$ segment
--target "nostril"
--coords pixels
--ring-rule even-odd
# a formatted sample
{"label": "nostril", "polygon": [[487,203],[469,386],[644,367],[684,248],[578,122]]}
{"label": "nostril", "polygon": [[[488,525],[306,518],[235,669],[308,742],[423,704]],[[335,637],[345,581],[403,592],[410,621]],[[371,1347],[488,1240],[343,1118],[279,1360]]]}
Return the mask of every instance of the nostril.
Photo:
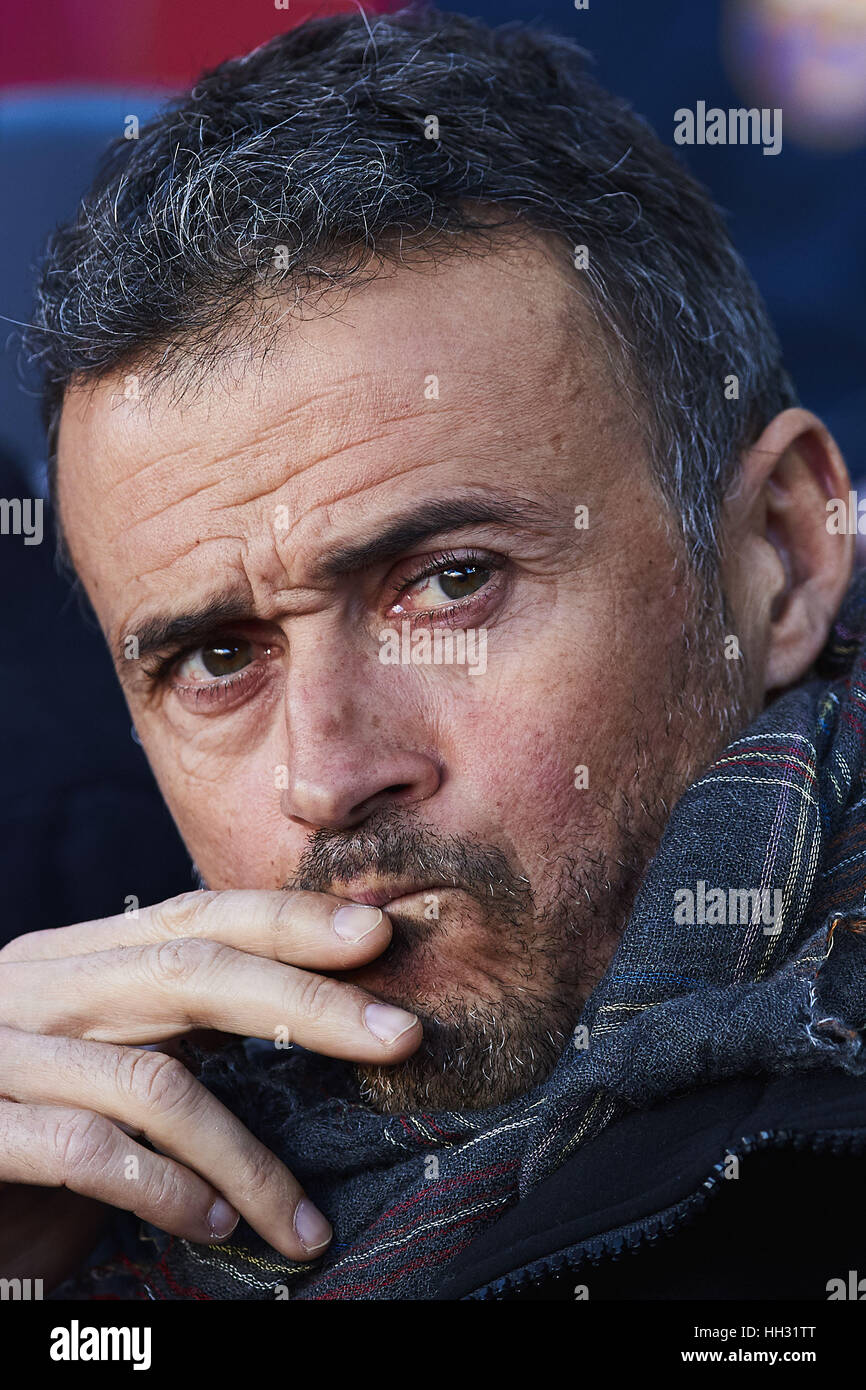
{"label": "nostril", "polygon": [[362,819],[376,809],[385,803],[405,798],[412,790],[412,783],[401,783],[391,785],[380,790],[357,806],[354,813],[356,818]]}

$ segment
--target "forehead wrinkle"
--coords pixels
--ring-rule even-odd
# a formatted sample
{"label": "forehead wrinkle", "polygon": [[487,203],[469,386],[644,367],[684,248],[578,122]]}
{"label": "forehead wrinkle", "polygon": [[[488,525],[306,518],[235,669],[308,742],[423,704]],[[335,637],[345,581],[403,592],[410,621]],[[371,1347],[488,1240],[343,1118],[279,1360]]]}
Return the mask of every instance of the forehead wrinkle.
{"label": "forehead wrinkle", "polygon": [[[315,391],[300,403],[282,407],[279,420],[258,430],[252,437],[226,451],[212,455],[203,461],[207,470],[219,470],[219,476],[204,483],[180,499],[163,499],[159,506],[145,516],[137,516],[130,529],[147,524],[202,492],[231,484],[233,476],[242,476],[244,459],[252,452],[259,451],[323,401],[336,399],[343,404],[339,420],[327,419],[328,433],[342,434],[349,423],[357,424],[357,390],[346,391],[347,384],[361,387],[361,400],[368,411],[387,394],[394,395],[390,380],[388,389],[367,369]],[[415,409],[400,408],[397,413],[377,414],[375,431],[323,451],[308,459],[286,478],[284,470],[269,491],[273,493],[290,481],[301,478],[311,469],[339,458],[355,449],[369,447],[393,437],[393,428],[418,422],[434,430],[447,426],[454,413],[466,415],[480,407],[490,410],[490,373],[461,367],[456,370],[462,382],[483,388],[481,398],[460,402],[439,401],[433,411],[420,399]],[[104,491],[107,496],[123,487],[140,487],[154,470],[175,466],[200,451],[200,445],[193,444],[174,452],[161,454],[133,472],[108,484]],[[230,499],[213,510],[229,510],[251,499],[242,497]],[[405,374],[416,387],[416,374],[407,370]]]}
{"label": "forehead wrinkle", "polygon": [[[333,525],[330,515],[331,509],[366,492],[373,492],[382,487],[389,487],[403,477],[430,469],[440,471],[446,466],[440,461],[425,461],[407,465],[370,484],[369,480],[361,480],[344,492],[316,503],[306,512],[288,526],[284,539],[280,541],[277,548],[280,555],[294,531],[300,526],[311,525],[317,514],[325,511],[325,524],[317,528],[309,546],[298,548],[302,564],[304,559],[304,549],[308,551],[319,544],[321,538]],[[284,563],[285,574],[289,574],[289,564],[294,557],[288,557]],[[350,523],[353,531],[357,529],[357,521],[353,518]]]}
{"label": "forehead wrinkle", "polygon": [[[259,586],[253,582],[251,570],[260,571],[262,585],[274,593],[285,592],[290,589],[312,587],[302,582],[281,585],[276,573],[290,581],[290,569],[296,557],[284,555],[284,548],[292,533],[300,525],[310,522],[317,512],[325,510],[326,526],[319,528],[311,544],[318,547],[322,536],[331,525],[328,511],[338,503],[365,491],[368,485],[363,480],[336,498],[330,498],[318,504],[291,523],[284,539],[278,539],[269,531],[253,538],[235,532],[195,538],[184,549],[149,568],[139,570],[137,578],[143,579],[168,570],[197,551],[203,553],[204,547],[223,541],[237,547],[237,565],[244,573],[253,596]],[[406,465],[376,482],[375,487],[390,486],[398,479],[419,469],[440,468],[439,463]],[[128,528],[128,533],[165,515],[165,508],[146,518],[141,518]],[[231,511],[245,504],[234,502],[213,508],[211,513]],[[276,487],[259,495],[260,499],[277,493],[286,484],[284,479]],[[305,565],[303,549],[299,547],[300,564]],[[269,569],[274,577],[269,581],[265,576]]]}
{"label": "forehead wrinkle", "polygon": [[[139,517],[127,528],[127,532],[133,532],[141,526],[146,525],[158,518],[163,517],[174,508],[181,505],[206,492],[220,486],[225,479],[220,478],[203,483],[192,491],[185,493],[183,497],[168,503],[161,504],[156,511]],[[224,508],[217,507],[213,511],[222,510]]]}
{"label": "forehead wrinkle", "polygon": [[[319,587],[321,575],[309,583],[283,585],[282,576],[288,578],[295,558],[285,556],[286,545],[299,525],[312,524],[317,512],[324,511],[325,525],[318,528],[317,541],[331,525],[331,509],[359,494],[386,486],[390,488],[403,477],[431,468],[440,472],[454,466],[465,469],[472,461],[453,459],[409,462],[371,483],[363,478],[344,490],[315,505],[289,525],[283,537],[275,538],[270,530],[258,540],[236,534],[199,537],[169,560],[139,572],[142,578],[169,568],[185,558],[205,542],[224,540],[239,545],[244,554],[243,567],[261,571],[260,582],[271,591],[301,587]],[[287,478],[282,468],[274,484],[252,497],[245,496],[211,504],[208,515],[229,514],[254,502],[263,502],[269,496],[276,498],[280,491],[318,465],[327,465],[333,455],[314,458]],[[204,483],[183,497],[142,517],[137,517],[127,528],[127,534],[167,516],[171,510],[192,498],[219,487],[231,479],[221,472],[220,477]],[[475,440],[476,453],[500,452],[500,441],[498,433],[487,438],[483,436]],[[458,407],[430,412],[421,407],[415,414],[418,419],[441,423],[444,415],[451,413]],[[347,446],[337,454],[374,444],[390,435],[381,431]],[[389,417],[388,424],[408,424],[407,417]],[[268,552],[257,557],[249,553],[260,547]],[[269,436],[282,427],[282,422],[268,431]],[[252,441],[245,448],[255,447],[258,441]],[[315,565],[314,574],[322,568]]]}
{"label": "forehead wrinkle", "polygon": [[104,495],[109,496],[118,489],[130,484],[134,481],[139,484],[155,469],[165,465],[169,461],[177,463],[191,455],[195,456],[198,447],[195,443],[180,449],[170,449],[154,458],[139,468],[135,468],[129,473],[109,483],[104,489]]}
{"label": "forehead wrinkle", "polygon": [[[386,395],[394,395],[393,390],[385,391],[380,380],[370,376],[369,369],[365,369],[305,395],[302,401],[289,404],[280,401],[278,420],[268,424],[261,423],[252,435],[242,441],[234,441],[222,452],[209,454],[207,464],[216,467],[242,457],[247,453],[269,443],[298,419],[302,422],[304,414],[319,407],[324,401],[335,399],[342,402],[344,407],[338,420],[333,411],[326,415],[319,415],[317,425],[327,424],[336,434],[347,423],[358,419],[358,396],[365,406],[374,405],[378,397],[384,405]],[[171,460],[181,460],[189,454],[195,454],[200,446],[194,444],[177,451],[170,449],[151,460],[139,470],[113,482],[105,491],[109,492],[134,478],[141,480],[152,470]],[[415,413],[404,407],[394,414],[387,414],[381,409],[374,414],[377,425],[400,424],[413,415],[431,414],[420,405]],[[414,395],[417,384],[416,374],[406,369],[405,373]],[[388,371],[388,386],[392,388],[395,372]],[[333,450],[329,450],[322,457],[328,457]],[[441,413],[447,407],[443,406],[436,413]],[[379,436],[369,435],[371,441]],[[358,389],[347,391],[347,386]],[[208,425],[215,423],[208,418]]]}
{"label": "forehead wrinkle", "polygon": [[[395,413],[385,414],[386,401],[399,393],[400,387],[394,382],[399,373],[389,367],[386,383],[368,367],[341,376],[339,380],[305,394],[303,401],[289,404],[280,402],[280,418],[272,424],[262,425],[250,438],[208,458],[207,463],[215,468],[270,442],[273,437],[325,401],[335,399],[344,405],[338,419],[334,412],[318,418],[317,425],[325,424],[334,433],[341,434],[346,424],[355,422],[359,416],[358,401],[373,412],[376,426],[404,424],[412,418],[429,419],[490,403],[491,387],[502,379],[500,374],[459,365],[451,369],[452,374],[478,394],[461,403],[438,399],[434,411],[421,399],[413,410],[409,401]],[[199,446],[194,444],[178,451],[169,450],[126,477],[117,479],[105,489],[109,493],[135,477],[140,482],[153,470],[171,459],[180,460],[196,452]],[[418,374],[408,368],[403,371],[412,400],[418,397]],[[319,458],[325,459],[342,451],[353,443],[326,449]],[[371,434],[355,441],[359,444],[376,441],[382,435]],[[163,388],[158,379],[154,384],[155,393]],[[508,391],[508,398],[513,399],[513,382]]]}
{"label": "forehead wrinkle", "polygon": [[[340,395],[341,385],[335,384],[308,397],[301,403],[282,408],[277,421],[260,427],[253,435],[242,442],[233,442],[224,452],[211,454],[206,460],[207,466],[215,468],[243,457],[249,452],[267,444],[291,423],[293,416],[302,414],[329,396]],[[190,456],[194,457],[202,451],[199,443],[193,443],[185,447],[170,447],[139,467],[108,483],[103,490],[106,496],[125,486],[140,486],[154,470],[179,463]],[[125,435],[132,433],[136,424],[129,414],[122,420]],[[132,440],[124,438],[116,454],[132,449]],[[163,386],[157,380],[154,384],[154,398],[146,405],[153,406],[157,394]],[[104,380],[105,391],[110,391],[112,378],[108,377]],[[223,472],[217,482],[223,481],[227,475]],[[170,382],[166,382],[164,390],[170,389]],[[174,424],[175,416],[171,415],[170,422]],[[97,388],[90,386],[90,394]],[[152,414],[148,413],[148,421],[152,420]],[[183,411],[182,403],[178,408]]]}
{"label": "forehead wrinkle", "polygon": [[155,565],[148,569],[142,569],[138,571],[137,578],[143,579],[168,570],[178,563],[197,551],[201,552],[206,545],[227,541],[239,547],[244,546],[243,538],[235,534],[224,534],[194,539],[186,550],[174,555],[170,559]]}
{"label": "forehead wrinkle", "polygon": [[[230,513],[255,501],[260,503],[269,497],[275,497],[289,483],[316,465],[311,463],[289,478],[281,477],[276,484],[251,497],[217,503],[210,508],[209,515]],[[197,538],[183,551],[176,555],[169,561],[140,572],[141,577],[166,569],[206,543],[221,540],[229,540],[236,543],[245,551],[251,550],[257,543],[237,533]],[[218,486],[225,479],[218,479],[195,490],[167,506],[162,506],[145,517],[139,517],[127,527],[126,534],[132,534],[139,528],[167,515],[169,511],[207,490]],[[294,528],[308,520],[320,509],[333,507],[339,501],[365,491],[370,484],[364,480],[340,496],[317,504],[309,511],[298,517],[286,531],[286,540]],[[439,462],[410,464],[377,481],[376,486],[390,485],[397,479],[420,468],[440,467]],[[274,540],[269,531],[258,543],[269,551],[275,550],[279,556],[284,542]],[[288,569],[280,557],[280,568],[288,575]],[[328,463],[327,457],[316,462]]]}
{"label": "forehead wrinkle", "polygon": [[[242,495],[216,504],[211,512],[227,512],[274,495],[288,484],[294,482],[315,467],[327,464],[346,453],[394,438],[393,430],[383,429],[378,432],[353,439],[346,444],[310,459],[287,475],[282,473],[275,483],[252,496]],[[240,479],[242,471],[241,462],[250,451],[259,449],[268,437],[282,428],[282,423],[238,448],[233,453],[207,458],[208,470],[233,461],[239,466],[233,470],[222,470],[219,475],[180,497],[160,504],[156,510],[144,516],[139,516],[128,529],[132,531],[164,515],[209,490],[225,486],[236,476]],[[406,425],[411,417],[404,413],[378,421],[384,426]],[[134,474],[124,482],[140,481],[141,474]],[[440,419],[449,413],[448,409],[435,412]],[[400,473],[390,475],[385,481],[390,481]],[[424,412],[419,411],[416,418],[422,419]],[[165,462],[167,455],[159,461]]]}

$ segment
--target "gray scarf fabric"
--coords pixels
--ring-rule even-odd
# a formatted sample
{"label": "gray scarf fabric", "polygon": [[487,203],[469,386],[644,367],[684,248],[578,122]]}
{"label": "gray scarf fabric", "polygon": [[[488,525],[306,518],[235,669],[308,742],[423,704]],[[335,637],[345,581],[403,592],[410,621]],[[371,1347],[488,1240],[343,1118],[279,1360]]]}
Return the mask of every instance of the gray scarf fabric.
{"label": "gray scarf fabric", "polygon": [[674,810],[611,965],[588,1002],[550,1077],[529,1093],[491,1111],[379,1115],[358,1101],[347,1067],[301,1052],[248,1042],[202,1058],[201,1078],[290,1167],[334,1225],[335,1240],[323,1257],[308,1265],[287,1262],[241,1222],[228,1246],[194,1246],[148,1228],[123,1230],[124,1255],[93,1266],[55,1296],[262,1299],[409,1299],[429,1297],[455,1255],[575,1151],[626,1111],[732,1076],[830,1067],[861,1075],[866,1069],[862,1030],[866,1025],[866,825],[866,576],[857,576],[812,680],[776,701],[688,788]]}

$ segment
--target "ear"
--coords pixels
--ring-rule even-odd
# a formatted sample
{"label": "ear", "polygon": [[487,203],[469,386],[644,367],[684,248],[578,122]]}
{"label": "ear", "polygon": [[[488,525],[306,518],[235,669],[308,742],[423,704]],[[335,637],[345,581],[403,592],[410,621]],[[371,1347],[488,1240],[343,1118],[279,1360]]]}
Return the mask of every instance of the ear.
{"label": "ear", "polygon": [[840,503],[847,510],[851,479],[837,445],[821,421],[807,410],[792,407],[776,416],[744,457],[739,478],[722,507],[722,577],[732,610],[748,635],[750,664],[765,693],[790,686],[806,674],[825,642],[852,575],[855,537],[836,525]]}

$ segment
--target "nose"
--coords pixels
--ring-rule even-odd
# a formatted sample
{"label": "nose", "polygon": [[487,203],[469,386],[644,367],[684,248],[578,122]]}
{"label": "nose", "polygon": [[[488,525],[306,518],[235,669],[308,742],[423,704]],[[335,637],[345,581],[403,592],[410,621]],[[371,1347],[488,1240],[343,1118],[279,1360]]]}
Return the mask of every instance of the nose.
{"label": "nose", "polygon": [[376,811],[397,804],[417,803],[433,795],[441,783],[441,768],[433,752],[419,751],[406,724],[388,719],[387,708],[371,709],[367,702],[375,698],[358,686],[353,694],[335,688],[335,682],[326,678],[303,690],[298,682],[287,696],[287,724],[289,735],[289,757],[281,805],[284,816],[307,831],[319,829],[352,829]]}
{"label": "nose", "polygon": [[346,758],[334,747],[326,754],[320,749],[315,768],[290,770],[290,785],[281,795],[282,812],[292,822],[308,830],[323,829],[351,829],[362,823],[373,811],[398,803],[411,803],[423,800],[435,793],[440,777],[433,763],[422,755],[399,749],[378,749]]}

